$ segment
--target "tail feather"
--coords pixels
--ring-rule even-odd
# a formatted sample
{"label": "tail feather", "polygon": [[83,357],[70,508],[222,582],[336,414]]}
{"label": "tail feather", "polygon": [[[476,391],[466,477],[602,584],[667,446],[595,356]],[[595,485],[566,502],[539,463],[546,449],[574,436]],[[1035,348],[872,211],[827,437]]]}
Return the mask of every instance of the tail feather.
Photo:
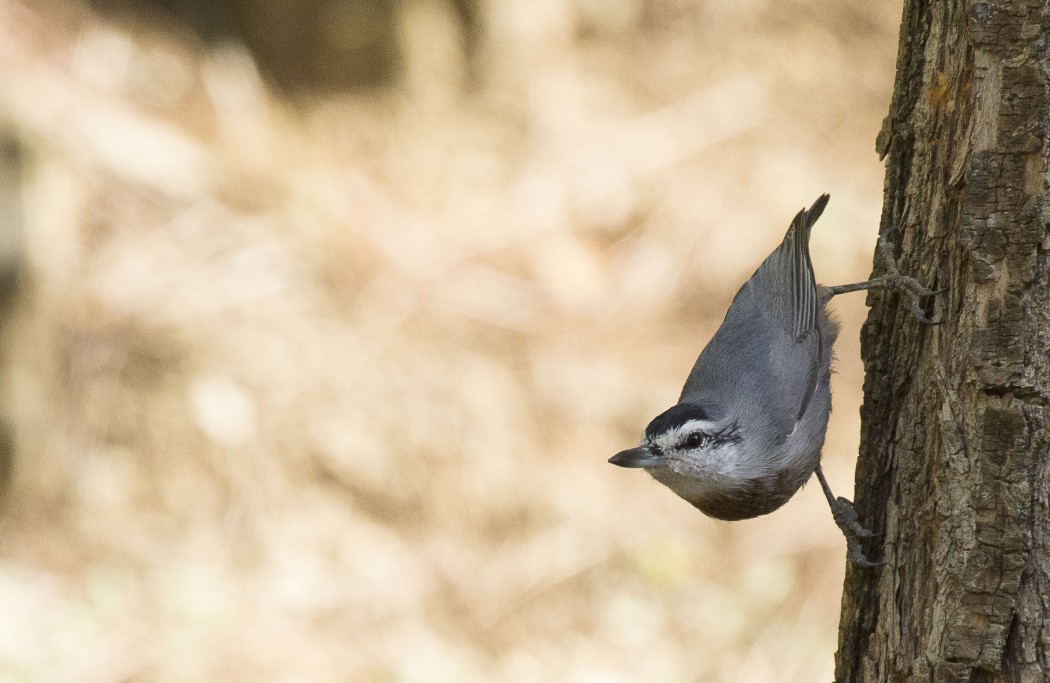
{"label": "tail feather", "polygon": [[822,338],[818,325],[818,310],[821,305],[816,285],[808,246],[812,227],[823,211],[830,197],[826,194],[820,196],[808,210],[801,211],[794,220],[785,239],[785,249],[789,255],[790,273],[790,284],[793,306],[791,312],[795,339],[800,341],[810,333],[816,342],[815,354],[811,357],[813,365],[809,374],[809,380],[801,402],[797,418],[801,420],[807,409],[816,389],[819,372],[819,359],[823,357]]}
{"label": "tail feather", "polygon": [[[724,405],[739,401],[744,411],[759,405],[753,393],[740,392],[734,383],[774,384],[775,390],[763,395],[767,398],[774,397],[781,410],[759,410],[767,422],[772,414],[781,414],[784,402],[798,401],[800,416],[804,414],[815,392],[824,353],[823,303],[816,285],[808,248],[811,229],[829,201],[829,195],[821,195],[808,210],[803,210],[795,217],[782,242],[765,260],[737,293],[720,328],[700,355],[682,390],[682,398],[713,394]],[[790,434],[797,420],[789,419],[766,426],[784,438]],[[799,381],[800,369],[805,375],[805,383]]]}
{"label": "tail feather", "polygon": [[817,327],[818,313],[820,302],[809,252],[809,241],[812,227],[822,213],[830,197],[827,193],[819,197],[809,209],[800,211],[793,221],[778,252],[787,262],[782,264],[787,273],[786,284],[790,296],[791,306],[789,312],[792,332],[796,338]]}

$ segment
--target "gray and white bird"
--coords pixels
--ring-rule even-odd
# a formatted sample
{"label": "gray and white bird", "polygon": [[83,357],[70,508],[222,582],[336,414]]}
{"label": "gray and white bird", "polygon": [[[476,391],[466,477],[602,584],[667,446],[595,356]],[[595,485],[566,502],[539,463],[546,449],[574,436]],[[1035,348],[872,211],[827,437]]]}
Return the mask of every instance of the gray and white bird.
{"label": "gray and white bird", "polygon": [[863,556],[858,538],[876,535],[861,526],[849,500],[834,497],[820,468],[820,458],[831,410],[830,380],[833,348],[840,327],[826,310],[826,304],[835,294],[879,287],[898,289],[912,297],[911,310],[921,321],[930,324],[918,304],[918,298],[935,294],[913,279],[899,274],[887,243],[880,238],[879,251],[890,273],[866,282],[829,288],[816,285],[809,250],[810,231],[830,199],[826,193],[794,218],[783,241],[737,292],[719,329],[701,353],[687,379],[677,404],[648,423],[641,445],[614,455],[609,462],[624,467],[642,468],[705,514],[721,520],[740,520],[771,513],[787,502],[815,472],[830,505],[836,522],[846,536],[851,561],[862,567],[878,567]]}

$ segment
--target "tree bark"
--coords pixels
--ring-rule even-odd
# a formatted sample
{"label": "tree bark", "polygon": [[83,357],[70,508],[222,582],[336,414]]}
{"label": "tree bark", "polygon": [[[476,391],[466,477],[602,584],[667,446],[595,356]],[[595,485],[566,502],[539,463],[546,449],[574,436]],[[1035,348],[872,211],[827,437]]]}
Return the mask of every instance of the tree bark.
{"label": "tree bark", "polygon": [[885,534],[867,544],[868,556],[881,554],[887,564],[876,570],[848,569],[844,591],[836,667],[837,681],[1050,681],[1050,468],[1048,464],[1050,368],[1048,133],[1050,129],[1050,0],[957,2],[905,0],[893,100],[877,146],[888,159],[882,228],[895,244],[901,271],[946,292],[931,306],[944,323],[931,329],[917,324],[895,294],[870,293],[872,308],[861,334],[866,375],[856,501],[862,523]]}

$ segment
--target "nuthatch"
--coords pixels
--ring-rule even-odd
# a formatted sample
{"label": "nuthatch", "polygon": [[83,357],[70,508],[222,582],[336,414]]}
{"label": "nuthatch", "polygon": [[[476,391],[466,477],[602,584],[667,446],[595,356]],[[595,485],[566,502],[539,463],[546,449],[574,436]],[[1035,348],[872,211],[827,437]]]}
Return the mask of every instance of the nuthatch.
{"label": "nuthatch", "polygon": [[866,282],[836,287],[817,286],[809,252],[810,231],[830,199],[826,193],[796,216],[781,243],[736,294],[719,329],[701,353],[687,379],[677,404],[648,423],[641,445],[614,455],[609,462],[624,467],[645,468],[651,475],[708,516],[723,520],[740,520],[767,514],[784,505],[815,472],[836,520],[847,540],[850,560],[861,567],[879,566],[864,557],[858,538],[875,536],[861,525],[850,500],[833,496],[821,469],[820,458],[831,410],[830,380],[833,348],[840,326],[826,311],[826,303],[836,294],[875,288],[893,288],[910,296],[910,310],[923,323],[932,324],[919,305],[919,298],[937,294],[898,272],[889,245],[880,237],[879,252],[889,273]]}

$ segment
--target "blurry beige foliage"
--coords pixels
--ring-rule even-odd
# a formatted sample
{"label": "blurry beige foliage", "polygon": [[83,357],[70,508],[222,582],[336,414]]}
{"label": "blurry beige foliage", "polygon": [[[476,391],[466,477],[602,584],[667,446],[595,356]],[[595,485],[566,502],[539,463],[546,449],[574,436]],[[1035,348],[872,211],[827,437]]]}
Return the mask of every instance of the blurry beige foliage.
{"label": "blurry beige foliage", "polygon": [[[866,277],[880,210],[882,169],[872,149],[892,81],[899,3],[750,0],[499,0],[487,4],[482,82],[469,86],[450,9],[440,0],[405,2],[401,22],[406,75],[391,93],[314,102],[296,112],[269,93],[247,53],[234,46],[208,48],[145,22],[103,20],[76,3],[0,1],[0,113],[32,150],[25,193],[28,288],[9,346],[5,381],[18,458],[0,529],[0,678],[6,681],[807,681],[830,680],[845,546],[815,485],[772,516],[731,524],[709,520],[640,473],[609,467],[606,457],[637,441],[648,419],[675,401],[682,380],[739,285],[780,238],[792,214],[826,190],[834,198],[813,239],[819,278],[836,284]],[[825,464],[840,493],[849,496],[861,382],[856,337],[865,308],[859,295],[834,304],[845,322]]]}

